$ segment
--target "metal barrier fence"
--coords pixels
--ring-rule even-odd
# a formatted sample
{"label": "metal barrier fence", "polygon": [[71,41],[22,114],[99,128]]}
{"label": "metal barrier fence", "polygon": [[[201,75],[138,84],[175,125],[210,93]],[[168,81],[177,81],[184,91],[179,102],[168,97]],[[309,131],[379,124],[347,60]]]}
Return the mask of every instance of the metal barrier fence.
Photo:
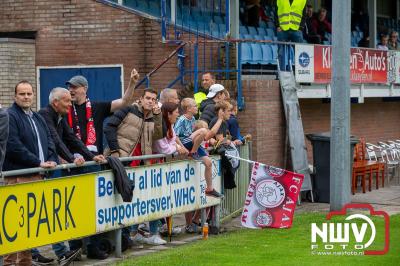
{"label": "metal barrier fence", "polygon": [[[250,180],[251,164],[242,161],[235,175],[235,182],[237,186],[235,189],[224,190],[225,199],[221,203],[220,219],[227,219],[240,213],[243,207]],[[244,145],[240,146],[239,152],[241,158],[247,159],[251,159],[251,142],[249,142]]]}
{"label": "metal barrier fence", "polygon": [[[1,255],[61,241],[82,237],[106,231],[114,230],[115,256],[121,256],[121,250],[120,241],[116,240],[121,238],[121,228],[133,224],[178,214],[197,209],[202,209],[202,222],[205,222],[205,208],[215,206],[215,213],[219,213],[224,217],[230,216],[240,210],[243,204],[249,181],[249,164],[242,163],[235,176],[236,188],[232,190],[225,190],[225,198],[223,204],[219,199],[209,198],[204,196],[205,181],[201,174],[204,170],[204,166],[200,161],[186,160],[163,163],[134,168],[127,168],[128,176],[135,180],[135,187],[134,198],[138,199],[128,203],[123,203],[120,196],[115,197],[112,191],[114,179],[110,171],[102,171],[64,178],[57,178],[46,181],[41,181],[3,187],[0,206],[3,210],[3,233],[15,232],[15,238],[8,235],[7,241],[3,240],[0,250]],[[158,213],[144,213],[138,216],[133,216],[134,208],[138,208],[145,202],[156,200],[162,197],[173,202]],[[54,204],[54,197],[59,198],[59,202],[64,202],[60,197],[65,197],[65,221],[55,223],[54,217],[59,217],[57,206],[49,209],[45,206]],[[215,188],[220,192],[222,184],[219,157],[213,156],[213,177],[216,181]],[[22,170],[10,171],[1,173],[1,177],[12,176],[40,172],[43,168],[31,168]],[[163,154],[121,158],[121,162],[141,159],[145,160],[168,156]],[[250,158],[251,150],[251,143],[239,147],[242,158]],[[18,208],[29,211],[30,215],[28,220],[19,215]],[[60,169],[77,168],[74,164],[59,165],[53,170]],[[213,215],[213,224],[218,228],[221,215]],[[36,197],[40,203],[40,211],[29,206],[34,202],[36,207]],[[53,232],[44,230],[54,221]],[[88,161],[84,166],[90,166],[97,163]],[[149,179],[149,188],[142,180]],[[29,229],[29,224],[34,222],[38,224]],[[19,226],[10,221],[20,220]],[[187,193],[186,197],[179,199],[179,195]],[[37,228],[36,237],[33,231],[33,227]],[[64,234],[63,230],[68,231],[68,235]],[[42,214],[42,206],[46,211]],[[47,209],[51,212],[48,216]],[[107,222],[107,211],[109,217]],[[25,231],[29,233],[26,237]]]}

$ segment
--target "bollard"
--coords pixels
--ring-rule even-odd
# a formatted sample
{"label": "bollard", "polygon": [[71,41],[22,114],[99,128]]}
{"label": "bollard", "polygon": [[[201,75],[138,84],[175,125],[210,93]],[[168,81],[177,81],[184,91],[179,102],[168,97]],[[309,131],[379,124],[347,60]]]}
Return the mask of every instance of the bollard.
{"label": "bollard", "polygon": [[219,233],[220,227],[220,205],[215,205],[213,209],[214,209],[213,222],[213,227],[214,225],[217,229]]}
{"label": "bollard", "polygon": [[201,209],[201,225],[203,226],[206,221],[207,218],[206,215],[207,217],[206,212],[206,208],[202,208],[204,209]]}
{"label": "bollard", "polygon": [[122,257],[121,239],[122,237],[122,230],[121,228],[114,231],[115,254],[115,257],[120,258]]}

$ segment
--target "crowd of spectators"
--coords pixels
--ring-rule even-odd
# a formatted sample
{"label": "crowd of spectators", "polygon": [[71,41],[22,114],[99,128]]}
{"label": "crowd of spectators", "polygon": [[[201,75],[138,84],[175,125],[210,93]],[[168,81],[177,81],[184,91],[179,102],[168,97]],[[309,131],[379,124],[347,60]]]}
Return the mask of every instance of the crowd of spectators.
{"label": "crowd of spectators", "polygon": [[[320,7],[316,12],[311,4],[306,1],[297,1],[293,0],[281,1],[245,0],[241,1],[240,14],[241,23],[246,26],[259,27],[263,25],[274,25],[274,30],[277,34],[278,40],[283,41],[301,42],[313,44],[331,44],[332,24],[328,17],[329,13],[328,9],[324,7]],[[354,43],[352,40],[353,46],[370,48],[369,23],[369,18],[368,13],[365,8],[353,7],[351,19],[351,30],[356,34]],[[292,36],[288,36],[287,32],[283,37],[280,17],[278,16],[279,10],[279,3],[281,10],[285,7],[285,2],[293,7],[297,4],[304,5],[298,32],[302,31],[302,37],[292,32]],[[392,29],[378,24],[378,45],[374,48],[385,50],[398,50],[398,34],[395,27]]]}
{"label": "crowd of spectators", "polygon": [[[209,153],[225,145],[233,148],[244,143],[247,139],[241,135],[236,116],[237,112],[236,102],[229,99],[229,94],[222,84],[216,84],[214,76],[210,73],[205,73],[202,78],[204,98],[196,103],[195,98],[185,98],[180,101],[176,90],[168,88],[162,90],[158,98],[158,92],[150,88],[145,89],[139,99],[134,99],[134,89],[139,77],[137,70],[132,70],[129,84],[123,98],[107,102],[92,102],[87,95],[89,84],[84,76],[75,76],[66,82],[66,88],[58,87],[50,91],[49,104],[38,112],[32,111],[34,91],[30,82],[22,81],[15,85],[15,102],[9,109],[0,109],[1,128],[0,160],[2,171],[17,170],[38,167],[49,170],[59,164],[72,163],[80,166],[87,161],[96,161],[99,165],[89,167],[79,167],[71,171],[65,170],[59,175],[42,172],[25,175],[9,176],[4,179],[6,184],[21,183],[102,170],[100,163],[107,163],[109,156],[115,158],[153,154],[173,154],[202,161],[205,166],[204,176],[206,181],[205,196],[220,198],[224,196],[215,190],[212,178],[212,164]],[[88,258],[105,259],[109,254],[100,249],[98,236],[92,236],[85,240],[71,240],[68,247],[63,243],[52,244],[60,265],[67,265],[74,260],[79,260],[82,248],[86,248]],[[132,243],[143,243],[153,245],[162,245],[167,242],[160,236],[160,231],[166,231],[165,220],[161,219],[161,228],[158,220],[149,222],[149,234],[145,235],[140,231],[138,225],[131,226],[128,231]],[[44,265],[52,263],[53,259],[42,256],[37,249],[6,255],[4,259],[5,265]],[[194,233],[199,231],[199,212],[186,214],[186,233]],[[229,163],[223,168],[231,168],[224,177],[230,179],[226,182],[230,188],[235,187],[232,175],[235,171],[225,156],[221,153],[224,161]],[[128,164],[133,167],[159,162],[147,160],[136,160]],[[103,152],[104,142],[103,135],[108,143]],[[173,233],[180,233],[181,229],[175,227]]]}

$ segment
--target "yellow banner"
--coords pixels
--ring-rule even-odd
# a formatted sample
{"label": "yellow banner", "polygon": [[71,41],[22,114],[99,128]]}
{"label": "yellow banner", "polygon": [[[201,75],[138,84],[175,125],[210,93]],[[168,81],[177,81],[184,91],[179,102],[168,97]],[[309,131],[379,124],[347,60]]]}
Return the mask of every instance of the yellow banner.
{"label": "yellow banner", "polygon": [[92,174],[69,177],[36,182],[5,186],[0,188],[0,255],[6,254],[35,247],[93,234],[96,232],[95,208],[95,175]]}

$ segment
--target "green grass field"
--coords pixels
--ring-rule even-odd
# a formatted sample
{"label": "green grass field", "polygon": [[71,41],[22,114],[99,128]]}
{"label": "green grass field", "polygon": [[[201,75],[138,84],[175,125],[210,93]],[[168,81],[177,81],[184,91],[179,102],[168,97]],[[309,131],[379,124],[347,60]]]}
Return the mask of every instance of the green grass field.
{"label": "green grass field", "polygon": [[[252,265],[374,265],[400,265],[400,215],[390,216],[390,248],[388,254],[379,256],[329,255],[311,255],[311,223],[320,223],[325,222],[325,214],[317,213],[296,215],[292,229],[272,229],[256,230],[244,229],[229,233],[211,237],[205,241],[197,241],[191,244],[125,261],[117,265],[196,265],[239,265],[243,266]],[[377,236],[374,243],[370,248],[383,249],[383,219],[373,219],[377,228]]]}

